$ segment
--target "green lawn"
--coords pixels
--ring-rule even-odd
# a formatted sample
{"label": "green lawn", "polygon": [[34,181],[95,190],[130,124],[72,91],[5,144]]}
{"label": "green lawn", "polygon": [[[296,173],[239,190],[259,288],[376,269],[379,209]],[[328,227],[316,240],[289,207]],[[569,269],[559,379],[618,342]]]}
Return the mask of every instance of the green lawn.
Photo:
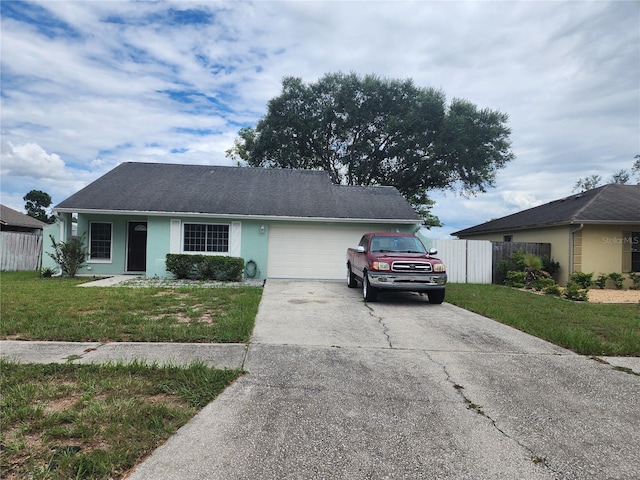
{"label": "green lawn", "polygon": [[[163,442],[243,372],[235,370],[215,370],[198,363],[185,367],[147,365],[143,363],[95,365],[24,365],[0,360],[0,442],[2,446],[0,469],[7,478],[57,479],[78,478],[105,479],[118,478]],[[99,341],[222,342],[248,342],[262,292],[260,287],[171,288],[76,287],[91,279],[40,278],[36,272],[4,273],[0,277],[0,338],[32,340]],[[447,302],[492,318],[582,354],[640,356],[640,305],[604,305],[580,303],[499,286],[450,284],[447,288]]]}
{"label": "green lawn", "polygon": [[1,318],[0,337],[5,339],[79,341],[198,342],[248,342],[253,326],[262,292],[260,287],[167,288],[161,287],[92,287],[84,288],[76,286],[91,279],[85,278],[40,278],[36,272],[3,272],[0,277]]}
{"label": "green lawn", "polygon": [[[130,364],[82,365],[67,364],[28,365],[0,361],[0,443],[2,447],[0,469],[4,478],[62,479],[77,478],[105,479],[118,478],[161,444],[243,372],[237,370],[217,370],[198,363],[186,367],[149,365],[138,362]],[[76,286],[92,278],[40,278],[36,272],[3,272],[0,276],[0,338],[30,340],[192,342],[247,342],[252,331],[262,291],[259,287],[167,288],[92,287],[84,288]]]}
{"label": "green lawn", "polygon": [[2,446],[0,469],[2,478],[25,478],[54,480],[79,479],[118,479],[165,441],[242,373],[238,370],[217,370],[198,364],[182,367],[147,365],[141,363],[93,365],[51,364],[18,364],[0,361],[0,442]]}
{"label": "green lawn", "polygon": [[640,356],[640,304],[591,304],[584,302],[575,302],[548,295],[539,295],[507,287],[491,285],[448,284],[446,296],[447,302],[491,318],[558,345],[586,355],[625,356]]}

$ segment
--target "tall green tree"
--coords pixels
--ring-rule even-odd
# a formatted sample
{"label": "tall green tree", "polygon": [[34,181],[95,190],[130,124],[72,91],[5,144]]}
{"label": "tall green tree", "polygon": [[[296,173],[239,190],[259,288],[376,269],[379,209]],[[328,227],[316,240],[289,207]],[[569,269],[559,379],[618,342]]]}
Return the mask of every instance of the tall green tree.
{"label": "tall green tree", "polygon": [[52,200],[49,194],[39,190],[32,190],[23,197],[25,203],[25,209],[28,215],[46,223],[53,223],[53,216],[48,215],[46,209],[50,207],[52,203]]}
{"label": "tall green tree", "polygon": [[[623,169],[611,176],[607,183],[608,184],[627,184],[631,182],[632,176],[636,176],[639,185],[640,183],[640,155],[634,157],[635,161],[630,171]],[[602,186],[603,177],[599,175],[593,175],[576,180],[573,191],[582,192]]]}
{"label": "tall green tree", "polygon": [[578,179],[574,185],[573,192],[582,192],[596,188],[601,185],[602,180],[602,176],[598,175],[593,175]]}
{"label": "tall green tree", "polygon": [[253,166],[323,170],[329,173],[334,182],[350,185],[394,185],[424,217],[426,225],[439,225],[438,219],[429,213],[433,203],[428,196],[429,190],[450,189],[470,196],[493,186],[497,171],[513,158],[506,114],[478,107],[467,100],[455,99],[448,106],[444,93],[438,89],[417,87],[411,80],[383,79],[377,76],[336,73],[326,75],[315,83],[305,84],[300,78],[287,77],[283,80],[281,94],[269,101],[267,113],[254,128],[243,128],[227,155],[242,164]]}

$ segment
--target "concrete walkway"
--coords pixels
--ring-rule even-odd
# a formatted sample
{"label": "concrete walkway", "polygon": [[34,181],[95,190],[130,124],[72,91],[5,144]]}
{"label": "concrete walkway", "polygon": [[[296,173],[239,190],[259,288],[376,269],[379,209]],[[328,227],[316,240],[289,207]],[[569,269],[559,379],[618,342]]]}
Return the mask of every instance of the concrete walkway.
{"label": "concrete walkway", "polygon": [[[608,363],[581,356],[452,305],[431,305],[418,295],[383,296],[375,305],[362,303],[359,290],[350,290],[340,282],[269,281],[266,285],[250,346],[177,345],[167,344],[49,344],[39,361],[63,361],[71,354],[76,362],[150,358],[155,360],[188,361],[193,355],[214,365],[243,365],[247,372],[127,476],[130,480],[173,479],[548,479],[640,479],[640,376],[640,359],[609,359]],[[3,342],[0,346],[2,357],[19,342]],[[632,373],[612,368],[621,360]],[[31,349],[31,358],[46,345]],[[223,360],[219,348],[230,353]]]}
{"label": "concrete walkway", "polygon": [[113,286],[128,280],[133,280],[141,277],[133,275],[114,275],[108,277],[78,285],[78,286],[83,287],[104,287]]}

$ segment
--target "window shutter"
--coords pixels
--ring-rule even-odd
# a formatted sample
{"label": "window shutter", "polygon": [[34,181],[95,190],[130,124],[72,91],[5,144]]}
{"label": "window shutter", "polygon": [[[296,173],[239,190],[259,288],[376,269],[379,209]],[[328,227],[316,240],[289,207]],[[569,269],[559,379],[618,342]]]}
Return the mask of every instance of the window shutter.
{"label": "window shutter", "polygon": [[229,243],[229,255],[235,257],[241,257],[241,236],[242,226],[241,222],[233,221],[235,222],[231,222],[230,234]]}
{"label": "window shutter", "polygon": [[169,253],[173,253],[176,254],[181,252],[180,242],[181,236],[181,221],[178,219],[172,219],[170,225],[170,240]]}

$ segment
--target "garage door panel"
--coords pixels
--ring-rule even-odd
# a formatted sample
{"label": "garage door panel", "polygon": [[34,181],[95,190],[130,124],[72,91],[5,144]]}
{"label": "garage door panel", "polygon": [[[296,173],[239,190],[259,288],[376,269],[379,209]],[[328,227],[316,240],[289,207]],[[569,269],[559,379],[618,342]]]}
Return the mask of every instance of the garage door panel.
{"label": "garage door panel", "polygon": [[363,234],[371,230],[365,226],[360,227],[346,226],[314,226],[271,225],[269,229],[268,252],[268,277],[277,278],[342,279],[345,275],[346,253],[347,248],[356,246]]}

